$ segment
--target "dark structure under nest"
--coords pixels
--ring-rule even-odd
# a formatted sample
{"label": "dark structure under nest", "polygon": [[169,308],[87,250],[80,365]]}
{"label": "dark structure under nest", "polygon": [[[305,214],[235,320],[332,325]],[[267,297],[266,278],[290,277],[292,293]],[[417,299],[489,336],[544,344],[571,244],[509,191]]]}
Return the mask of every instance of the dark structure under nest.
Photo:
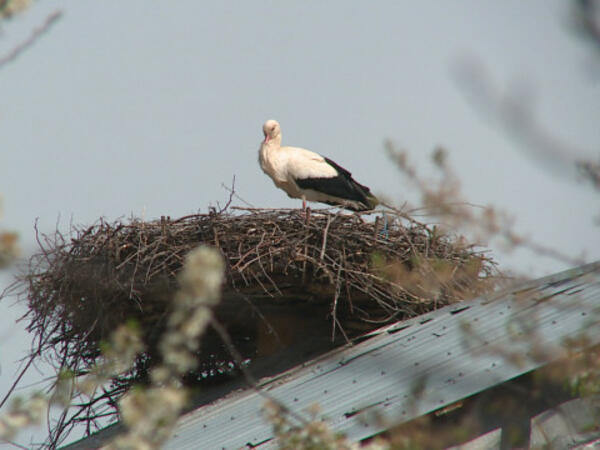
{"label": "dark structure under nest", "polygon": [[[215,314],[240,354],[249,362],[296,345],[310,346],[314,340],[338,343],[389,322],[417,315],[480,292],[487,287],[494,264],[481,253],[424,225],[402,219],[394,214],[371,216],[313,210],[309,224],[300,210],[249,210],[242,214],[217,213],[148,222],[137,221],[109,223],[102,221],[86,229],[75,229],[73,237],[65,237],[59,233],[45,238],[40,253],[33,258],[27,278],[27,289],[29,330],[37,337],[34,352],[77,374],[84,374],[99,356],[100,343],[119,325],[133,318],[141,325],[147,350],[139,359],[134,370],[114,381],[112,388],[100,394],[109,408],[133,382],[144,382],[148,368],[159,362],[158,341],[162,334],[176,285],[176,277],[186,253],[200,244],[212,245],[220,250],[228,264],[222,300]],[[232,358],[216,333],[210,332],[204,337],[197,372],[189,374],[187,382],[191,384],[218,379],[218,373],[231,372]],[[89,419],[100,413],[95,408],[101,403],[90,399],[87,411],[78,417]]]}

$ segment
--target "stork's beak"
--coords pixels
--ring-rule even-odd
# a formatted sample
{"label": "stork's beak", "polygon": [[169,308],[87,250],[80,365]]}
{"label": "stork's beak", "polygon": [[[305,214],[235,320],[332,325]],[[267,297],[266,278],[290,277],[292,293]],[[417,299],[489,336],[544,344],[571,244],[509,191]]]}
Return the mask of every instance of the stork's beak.
{"label": "stork's beak", "polygon": [[263,144],[266,144],[269,140],[269,136],[270,135],[266,134],[264,140],[263,139]]}

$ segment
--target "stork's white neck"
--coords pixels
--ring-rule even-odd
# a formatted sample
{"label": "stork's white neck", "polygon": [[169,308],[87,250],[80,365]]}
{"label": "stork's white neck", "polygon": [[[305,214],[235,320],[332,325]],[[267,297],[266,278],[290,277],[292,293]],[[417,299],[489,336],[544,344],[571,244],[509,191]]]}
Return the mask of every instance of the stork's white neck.
{"label": "stork's white neck", "polygon": [[273,159],[277,153],[278,154],[281,147],[281,139],[280,135],[270,139],[266,142],[262,141],[259,151],[259,161],[261,166],[263,170],[273,176],[274,166]]}
{"label": "stork's white neck", "polygon": [[263,145],[268,147],[272,149],[273,148],[277,148],[281,147],[281,134],[277,134],[277,135],[271,138],[265,143]]}
{"label": "stork's white neck", "polygon": [[270,154],[271,155],[278,153],[281,148],[281,135],[278,135],[270,139],[266,142],[262,142],[260,149],[260,154],[261,160],[268,159]]}

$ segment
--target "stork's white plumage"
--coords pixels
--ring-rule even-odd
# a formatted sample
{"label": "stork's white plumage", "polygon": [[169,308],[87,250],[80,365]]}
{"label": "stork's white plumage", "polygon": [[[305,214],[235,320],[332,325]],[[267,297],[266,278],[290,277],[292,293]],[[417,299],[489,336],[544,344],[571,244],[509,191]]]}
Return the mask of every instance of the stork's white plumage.
{"label": "stork's white plumage", "polygon": [[303,207],[306,208],[306,201],[316,201],[338,206],[357,211],[371,210],[379,203],[376,197],[372,195],[369,188],[356,182],[348,171],[331,160],[311,151],[301,148],[281,146],[281,131],[279,123],[274,120],[268,120],[263,126],[264,139],[261,145],[259,153],[259,163],[264,172],[271,177],[276,186],[282,189],[292,198],[301,198],[303,202]]}

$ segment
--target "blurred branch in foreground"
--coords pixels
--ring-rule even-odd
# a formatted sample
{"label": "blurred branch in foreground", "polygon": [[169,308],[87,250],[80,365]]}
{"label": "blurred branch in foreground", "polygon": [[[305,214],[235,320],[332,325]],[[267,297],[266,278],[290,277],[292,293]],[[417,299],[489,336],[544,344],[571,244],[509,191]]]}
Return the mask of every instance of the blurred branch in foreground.
{"label": "blurred branch in foreground", "polygon": [[504,130],[520,144],[522,149],[553,173],[564,176],[574,180],[580,180],[590,181],[598,189],[597,181],[600,177],[599,164],[588,160],[585,155],[591,154],[591,152],[573,146],[559,139],[541,126],[535,118],[533,107],[532,90],[522,85],[503,93],[494,83],[483,64],[473,58],[459,63],[454,75],[459,87],[468,99],[482,114]]}
{"label": "blurred branch in foreground", "polygon": [[[18,237],[17,233],[6,231],[2,231],[0,228],[0,269],[4,268],[11,264],[18,256],[20,252],[18,245],[17,246]],[[2,198],[0,194],[0,221],[2,218],[2,203],[1,205]]]}
{"label": "blurred branch in foreground", "polygon": [[592,161],[577,161],[577,167],[580,172],[582,178],[587,181],[591,182],[595,189],[600,191],[600,161],[596,163]]}
{"label": "blurred branch in foreground", "polygon": [[[21,54],[35,43],[41,37],[48,32],[51,27],[62,17],[62,11],[55,11],[49,15],[41,25],[33,29],[29,37],[17,45],[6,54],[0,57],[0,69],[4,66],[16,60]],[[0,8],[0,16],[4,13],[4,9]],[[14,3],[9,0],[8,5]]]}
{"label": "blurred branch in foreground", "polygon": [[17,245],[18,236],[15,232],[0,231],[0,269],[4,268],[8,266],[18,257],[19,253],[19,249]]}
{"label": "blurred branch in foreground", "polygon": [[[520,247],[526,248],[539,255],[549,257],[573,266],[580,265],[586,262],[580,257],[574,258],[555,249],[536,242],[528,237],[519,234],[514,231],[514,219],[506,212],[498,209],[493,206],[478,206],[465,201],[461,188],[461,184],[459,179],[447,162],[447,152],[440,147],[433,152],[432,158],[436,168],[441,172],[440,180],[432,180],[423,178],[409,161],[407,153],[396,149],[392,142],[386,142],[386,148],[389,155],[403,173],[419,189],[424,214],[439,218],[444,226],[456,232],[468,232],[471,236],[471,240],[480,246],[495,238],[501,239],[500,244],[508,250]],[[414,214],[416,210],[410,210],[409,214]]]}
{"label": "blurred branch in foreground", "polygon": [[0,0],[0,18],[7,19],[11,19],[14,15],[19,13],[28,8],[32,0]]}
{"label": "blurred branch in foreground", "polygon": [[576,30],[580,33],[581,36],[594,45],[600,51],[600,0],[574,0],[572,8]]}
{"label": "blurred branch in foreground", "polygon": [[[170,435],[175,423],[186,403],[188,391],[183,387],[181,377],[197,364],[192,352],[199,347],[199,339],[212,318],[211,309],[219,302],[224,266],[223,258],[212,248],[201,246],[187,255],[185,265],[179,276],[180,288],[174,299],[174,308],[170,315],[168,331],[161,341],[163,364],[152,371],[150,385],[146,387],[137,386],[118,400],[121,419],[128,429],[127,433],[116,438],[107,448],[115,449],[132,448],[159,448]],[[76,379],[74,372],[64,369],[59,373],[50,397],[36,392],[30,399],[14,398],[9,409],[0,416],[0,442],[12,440],[21,429],[41,423],[49,407],[55,405],[62,406],[63,412],[56,426],[51,430],[48,446],[55,449],[66,436],[66,432],[76,423],[67,420],[67,411],[72,405],[75,409],[81,406],[77,400],[85,396],[93,396],[96,391],[101,391],[110,380],[119,374],[131,370],[139,353],[143,351],[143,345],[136,322],[130,322],[119,327],[111,336],[110,342],[103,345],[101,360],[92,368],[82,380]]]}

